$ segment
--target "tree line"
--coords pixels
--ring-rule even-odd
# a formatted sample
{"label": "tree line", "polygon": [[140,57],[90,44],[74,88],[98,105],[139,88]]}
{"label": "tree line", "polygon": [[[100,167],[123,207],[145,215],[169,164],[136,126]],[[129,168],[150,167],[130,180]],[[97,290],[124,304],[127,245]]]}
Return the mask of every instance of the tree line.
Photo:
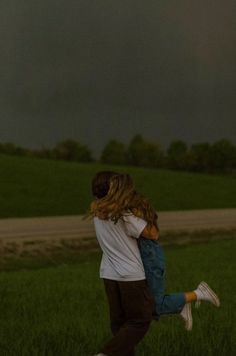
{"label": "tree line", "polygon": [[[105,164],[124,165],[153,168],[163,168],[186,171],[212,173],[225,173],[235,171],[236,165],[236,146],[227,139],[221,139],[211,144],[206,142],[193,144],[189,146],[182,140],[173,140],[165,151],[158,142],[147,140],[138,134],[133,137],[127,145],[117,140],[110,140],[105,146],[102,151],[98,161]],[[20,147],[12,143],[0,143],[0,153],[22,156],[26,156],[59,160],[82,162],[92,162],[96,161],[93,156],[91,151],[88,146],[74,140],[68,139],[58,143],[52,148],[30,149]]]}

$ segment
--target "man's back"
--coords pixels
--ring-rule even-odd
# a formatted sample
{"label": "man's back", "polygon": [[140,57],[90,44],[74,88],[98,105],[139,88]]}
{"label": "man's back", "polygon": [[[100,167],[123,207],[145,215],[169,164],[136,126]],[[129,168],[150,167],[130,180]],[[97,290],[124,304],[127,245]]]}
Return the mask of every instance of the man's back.
{"label": "man's back", "polygon": [[103,252],[103,255],[100,268],[100,277],[120,281],[132,281],[145,279],[145,274],[136,239],[138,238],[145,227],[147,223],[142,219],[138,218],[131,214],[124,217],[124,219],[119,219],[116,224],[110,220],[102,220],[95,216],[94,221],[95,229],[98,241]]}

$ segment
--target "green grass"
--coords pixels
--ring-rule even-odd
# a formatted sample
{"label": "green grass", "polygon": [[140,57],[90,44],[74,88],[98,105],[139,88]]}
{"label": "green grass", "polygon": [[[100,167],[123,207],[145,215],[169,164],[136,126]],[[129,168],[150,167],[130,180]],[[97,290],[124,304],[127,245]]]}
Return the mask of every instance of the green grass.
{"label": "green grass", "polygon": [[[78,259],[51,267],[33,269],[21,268],[17,271],[2,272],[0,276],[0,331],[0,348],[2,356],[32,356],[36,355],[69,356],[80,356],[93,355],[110,337],[108,313],[107,305],[102,282],[98,276],[100,253],[88,253],[78,255]],[[236,272],[236,240],[225,241],[177,247],[165,247],[167,262],[167,292],[194,289],[200,280],[206,280],[217,292],[221,300],[221,305],[219,309],[204,302],[198,311],[193,308],[193,317],[194,323],[192,332],[186,332],[180,319],[176,316],[163,316],[159,322],[153,322],[150,330],[137,349],[137,356],[154,356],[158,355],[167,356],[203,356],[233,356],[235,351],[236,328],[234,322],[236,314],[235,286]]]}
{"label": "green grass", "polygon": [[218,176],[163,170],[128,167],[118,167],[95,164],[84,164],[45,160],[40,159],[0,155],[0,217],[16,217],[58,215],[84,214],[91,200],[90,185],[91,180],[97,171],[107,169],[130,173],[134,179],[138,190],[145,194],[150,199],[157,210],[175,210],[217,208],[229,208],[236,207],[236,181],[235,176]]}

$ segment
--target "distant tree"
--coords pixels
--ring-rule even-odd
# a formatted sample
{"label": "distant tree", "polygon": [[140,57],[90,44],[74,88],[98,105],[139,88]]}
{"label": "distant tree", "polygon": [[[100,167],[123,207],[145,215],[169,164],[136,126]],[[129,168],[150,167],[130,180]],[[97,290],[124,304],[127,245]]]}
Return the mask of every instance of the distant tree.
{"label": "distant tree", "polygon": [[146,155],[146,159],[144,162],[144,167],[151,167],[158,168],[163,167],[164,163],[164,153],[162,149],[160,144],[155,142],[146,142],[146,149],[145,151]]}
{"label": "distant tree", "polygon": [[225,139],[221,139],[213,144],[211,150],[211,168],[213,171],[220,172],[225,172],[230,171],[236,168],[236,146],[232,144],[229,140]]}
{"label": "distant tree", "polygon": [[35,149],[31,151],[31,156],[38,158],[48,159],[52,159],[54,158],[53,155],[52,150],[48,148],[44,148],[44,147],[40,149]]}
{"label": "distant tree", "polygon": [[164,159],[164,154],[162,150],[160,145],[157,143],[152,142],[144,140],[142,136],[141,135],[138,135],[134,136],[130,143],[128,147],[127,155],[128,159],[128,163],[129,163],[135,166],[150,167],[155,167],[155,168],[164,166],[163,165]]}
{"label": "distant tree", "polygon": [[0,146],[0,153],[3,153],[9,155],[14,155],[23,156],[27,155],[27,151],[26,149],[9,142],[5,142],[7,143],[1,143]]}
{"label": "distant tree", "polygon": [[89,149],[86,145],[83,145],[78,142],[69,139],[58,143],[53,150],[52,156],[56,158],[56,159],[60,159],[68,161],[89,162],[93,161],[92,154],[91,156],[91,152]]}
{"label": "distant tree", "polygon": [[132,139],[128,147],[128,153],[127,151],[128,158],[128,162],[133,165],[138,166],[142,166],[142,164],[144,161],[143,153],[145,149],[145,142],[142,136],[140,135],[135,135]]}
{"label": "distant tree", "polygon": [[127,157],[126,148],[124,144],[118,141],[114,140],[110,140],[104,148],[101,155],[101,161],[102,163],[111,164],[126,164],[127,162]]}
{"label": "distant tree", "polygon": [[171,142],[167,150],[167,164],[169,168],[173,169],[177,169],[181,170],[186,169],[187,150],[188,150],[186,143],[180,140],[176,140],[176,141]]}
{"label": "distant tree", "polygon": [[187,166],[188,170],[192,171],[201,172],[209,172],[211,169],[210,165],[211,157],[211,147],[209,143],[198,143],[192,145],[187,155]]}

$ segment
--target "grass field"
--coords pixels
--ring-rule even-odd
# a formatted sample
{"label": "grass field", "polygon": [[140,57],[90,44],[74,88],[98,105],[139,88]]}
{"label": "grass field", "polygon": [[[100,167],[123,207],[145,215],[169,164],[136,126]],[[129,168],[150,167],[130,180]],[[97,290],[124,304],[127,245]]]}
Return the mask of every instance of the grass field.
{"label": "grass field", "polygon": [[85,213],[91,200],[90,185],[91,180],[97,171],[107,169],[130,173],[134,179],[138,190],[145,194],[150,199],[157,210],[176,210],[236,207],[236,181],[235,176],[218,176],[163,170],[126,167],[116,167],[97,164],[82,164],[12,156],[0,155],[0,218],[9,217],[15,217],[80,214]]}
{"label": "grass field", "polygon": [[[107,306],[102,283],[98,276],[100,257],[100,252],[79,253],[77,258],[50,267],[46,265],[36,268],[16,266],[17,270],[1,272],[0,277],[0,351],[1,356],[82,356],[93,355],[110,336]],[[235,322],[236,310],[235,287],[236,271],[236,240],[224,241],[175,247],[165,247],[167,262],[167,292],[194,289],[200,280],[206,280],[217,292],[221,300],[221,307],[218,309],[206,303],[201,306],[199,310],[193,309],[193,317],[194,323],[192,332],[186,332],[180,319],[176,316],[163,317],[159,322],[153,322],[150,331],[137,349],[137,356],[154,356],[158,355],[167,356],[216,356],[235,356],[236,343],[236,329]]]}

